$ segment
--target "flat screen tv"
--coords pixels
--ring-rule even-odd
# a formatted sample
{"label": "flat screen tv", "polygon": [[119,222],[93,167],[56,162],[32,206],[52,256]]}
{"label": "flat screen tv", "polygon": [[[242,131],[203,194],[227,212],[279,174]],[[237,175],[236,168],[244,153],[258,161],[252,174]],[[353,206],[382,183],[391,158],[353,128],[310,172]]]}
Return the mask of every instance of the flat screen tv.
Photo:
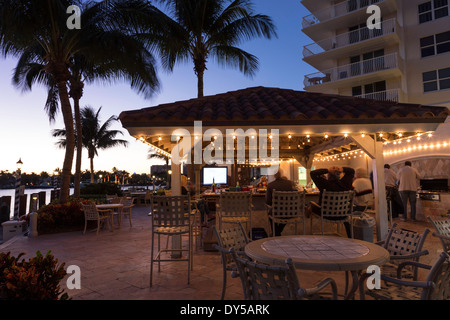
{"label": "flat screen tv", "polygon": [[204,167],[202,173],[202,184],[205,185],[212,185],[214,178],[214,183],[217,184],[227,184],[227,172],[228,168],[226,167]]}

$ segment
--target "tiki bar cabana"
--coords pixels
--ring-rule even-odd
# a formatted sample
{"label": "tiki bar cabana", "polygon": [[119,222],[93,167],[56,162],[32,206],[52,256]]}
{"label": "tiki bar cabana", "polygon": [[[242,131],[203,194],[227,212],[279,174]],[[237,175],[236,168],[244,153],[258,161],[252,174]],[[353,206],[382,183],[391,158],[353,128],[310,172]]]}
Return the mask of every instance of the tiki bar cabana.
{"label": "tiki bar cabana", "polygon": [[[374,100],[264,87],[255,87],[201,98],[171,103],[143,109],[121,112],[119,119],[132,136],[150,146],[154,151],[171,158],[175,147],[186,146],[214,155],[213,160],[218,164],[217,154],[223,157],[220,165],[229,167],[229,185],[235,186],[243,173],[254,168],[267,168],[277,162],[288,179],[298,182],[303,180],[305,186],[310,184],[310,172],[312,168],[327,168],[334,165],[366,168],[368,172],[373,172],[377,235],[378,239],[384,239],[388,230],[388,221],[384,177],[384,144],[398,140],[430,135],[448,118],[448,108]],[[188,154],[189,150],[183,150],[183,161],[188,164],[188,178],[196,185],[196,192],[200,192],[202,167],[209,164],[202,159],[195,159],[195,151]],[[171,179],[172,195],[181,195],[181,164],[172,161],[171,167],[172,173]],[[252,144],[252,140],[259,141],[259,152],[266,137],[268,142],[266,150],[268,159],[250,157],[257,144]],[[271,152],[277,154],[276,158],[270,156]],[[245,159],[240,158],[239,154],[245,154]],[[232,136],[230,145],[230,131]]]}

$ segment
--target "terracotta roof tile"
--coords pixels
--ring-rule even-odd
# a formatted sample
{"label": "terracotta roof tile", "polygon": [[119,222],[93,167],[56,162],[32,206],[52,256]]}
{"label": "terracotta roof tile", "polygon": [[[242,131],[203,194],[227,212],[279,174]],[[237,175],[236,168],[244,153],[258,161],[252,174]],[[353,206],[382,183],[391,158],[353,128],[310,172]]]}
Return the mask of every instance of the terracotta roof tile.
{"label": "terracotta roof tile", "polygon": [[309,121],[316,124],[326,124],[335,121],[345,121],[349,123],[358,123],[363,119],[367,122],[377,119],[378,123],[382,119],[388,120],[416,121],[423,119],[444,119],[450,114],[446,107],[438,107],[373,100],[284,89],[261,87],[255,87],[201,98],[165,104],[145,109],[122,112],[119,118],[125,126],[133,126],[148,125],[163,126],[174,125],[189,121],[198,120],[214,122],[215,121],[252,122],[289,121]]}

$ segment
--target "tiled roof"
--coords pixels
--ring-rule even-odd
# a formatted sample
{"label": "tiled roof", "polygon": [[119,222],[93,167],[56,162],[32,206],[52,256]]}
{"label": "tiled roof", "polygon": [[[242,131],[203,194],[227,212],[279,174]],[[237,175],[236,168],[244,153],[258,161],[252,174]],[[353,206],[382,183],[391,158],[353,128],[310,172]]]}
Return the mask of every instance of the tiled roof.
{"label": "tiled roof", "polygon": [[422,122],[443,122],[450,113],[446,107],[440,107],[372,100],[359,98],[266,87],[255,87],[202,98],[176,102],[138,110],[121,112],[119,118],[125,127],[148,126],[164,126],[179,125],[201,119],[205,125],[225,125],[230,123],[255,125],[272,124],[275,120],[279,125],[300,124],[325,124],[338,123],[342,124]]}

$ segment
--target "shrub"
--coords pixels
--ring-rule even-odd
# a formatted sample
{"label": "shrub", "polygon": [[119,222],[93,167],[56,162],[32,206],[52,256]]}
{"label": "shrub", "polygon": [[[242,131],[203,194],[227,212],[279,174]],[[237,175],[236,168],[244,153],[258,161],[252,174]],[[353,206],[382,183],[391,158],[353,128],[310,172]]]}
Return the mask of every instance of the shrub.
{"label": "shrub", "polygon": [[82,188],[81,187],[80,193],[82,196],[87,195],[105,195],[110,194],[108,195],[117,194],[118,196],[122,196],[122,192],[121,188],[117,184],[109,183],[101,183],[97,184],[93,184],[87,185]]}
{"label": "shrub", "polygon": [[[85,221],[81,205],[84,201],[75,199],[70,199],[66,204],[59,204],[55,202],[48,205],[44,206],[37,211],[37,228],[38,234],[46,234],[62,232],[83,230]],[[29,213],[24,219],[29,223]]]}
{"label": "shrub", "polygon": [[18,257],[11,256],[10,252],[6,253],[0,253],[0,300],[68,300],[69,296],[60,288],[60,282],[67,274],[64,268],[65,262],[58,266],[58,260],[48,251],[44,257],[38,250],[36,256],[26,261],[24,259],[20,260],[25,253],[21,253]]}

